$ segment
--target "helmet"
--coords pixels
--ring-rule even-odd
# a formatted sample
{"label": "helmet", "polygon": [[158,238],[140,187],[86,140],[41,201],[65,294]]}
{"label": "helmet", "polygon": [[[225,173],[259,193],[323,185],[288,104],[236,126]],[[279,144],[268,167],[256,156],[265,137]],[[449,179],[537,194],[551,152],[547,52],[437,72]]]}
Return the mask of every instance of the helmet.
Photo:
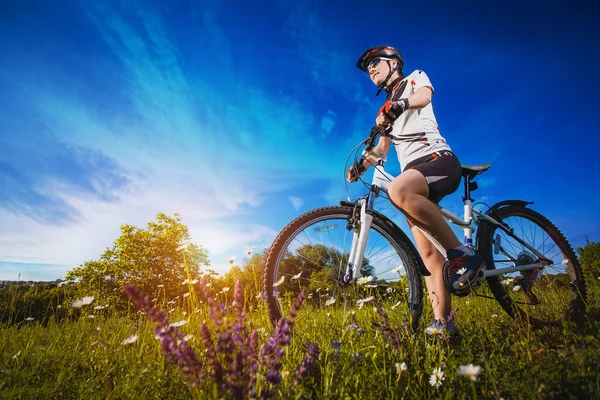
{"label": "helmet", "polygon": [[398,67],[401,71],[404,63],[401,53],[396,49],[392,47],[388,46],[378,46],[365,51],[359,59],[357,63],[357,67],[364,72],[368,72],[368,67],[372,60],[379,57],[392,58],[397,59],[399,63]]}

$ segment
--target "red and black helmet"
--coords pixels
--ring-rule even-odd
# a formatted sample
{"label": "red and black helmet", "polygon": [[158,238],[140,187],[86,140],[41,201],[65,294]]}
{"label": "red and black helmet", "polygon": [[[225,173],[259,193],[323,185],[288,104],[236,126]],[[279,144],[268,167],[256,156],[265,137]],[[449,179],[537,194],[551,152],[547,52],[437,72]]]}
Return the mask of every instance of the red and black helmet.
{"label": "red and black helmet", "polygon": [[359,59],[357,63],[357,67],[364,72],[368,72],[368,67],[372,60],[379,57],[390,58],[396,58],[399,62],[398,69],[402,70],[404,62],[401,53],[396,49],[392,47],[388,46],[378,46],[365,51]]}

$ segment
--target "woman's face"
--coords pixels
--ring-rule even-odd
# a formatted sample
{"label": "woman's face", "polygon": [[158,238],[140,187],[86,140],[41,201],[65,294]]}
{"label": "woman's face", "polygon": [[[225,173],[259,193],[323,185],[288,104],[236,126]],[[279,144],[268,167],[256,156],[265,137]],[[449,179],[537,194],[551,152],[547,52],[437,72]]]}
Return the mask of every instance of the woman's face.
{"label": "woman's face", "polygon": [[368,67],[369,76],[375,85],[380,86],[385,80],[390,70],[390,64],[386,61],[390,61],[392,67],[394,67],[394,63],[397,63],[397,60],[380,57],[372,60]]}

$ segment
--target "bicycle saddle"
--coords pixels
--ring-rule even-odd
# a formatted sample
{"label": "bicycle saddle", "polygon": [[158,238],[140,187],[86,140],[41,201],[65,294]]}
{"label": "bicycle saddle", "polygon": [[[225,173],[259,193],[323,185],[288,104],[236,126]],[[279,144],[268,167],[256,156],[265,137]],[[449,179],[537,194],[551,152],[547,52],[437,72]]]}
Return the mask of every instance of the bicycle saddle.
{"label": "bicycle saddle", "polygon": [[466,177],[467,175],[471,178],[473,178],[478,175],[487,170],[491,167],[491,164],[481,164],[483,165],[479,165],[469,166],[461,165],[462,171],[462,176]]}

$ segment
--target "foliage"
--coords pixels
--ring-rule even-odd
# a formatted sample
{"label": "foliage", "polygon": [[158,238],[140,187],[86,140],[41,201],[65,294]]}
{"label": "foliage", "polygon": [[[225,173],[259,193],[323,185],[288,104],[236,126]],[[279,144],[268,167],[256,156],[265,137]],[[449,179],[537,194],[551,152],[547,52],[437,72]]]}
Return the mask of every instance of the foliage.
{"label": "foliage", "polygon": [[23,284],[15,285],[9,285],[0,289],[0,323],[5,324],[16,324],[24,322],[25,319],[46,322],[53,316],[59,319],[65,318],[69,313],[59,311],[69,298],[73,297],[74,289],[71,285],[59,285],[55,283],[44,283],[40,285],[27,285]]}
{"label": "foliage", "polygon": [[127,301],[120,289],[126,284],[136,286],[153,297],[165,299],[173,299],[187,291],[184,281],[198,278],[201,266],[209,266],[208,253],[204,248],[190,243],[189,229],[182,223],[178,213],[171,217],[159,212],[154,221],[148,223],[146,229],[127,224],[121,226],[121,236],[116,239],[112,248],[105,251],[98,260],[88,261],[68,272],[66,279],[77,281],[78,295],[83,296],[94,296],[98,303],[111,305],[118,309],[126,309]]}

